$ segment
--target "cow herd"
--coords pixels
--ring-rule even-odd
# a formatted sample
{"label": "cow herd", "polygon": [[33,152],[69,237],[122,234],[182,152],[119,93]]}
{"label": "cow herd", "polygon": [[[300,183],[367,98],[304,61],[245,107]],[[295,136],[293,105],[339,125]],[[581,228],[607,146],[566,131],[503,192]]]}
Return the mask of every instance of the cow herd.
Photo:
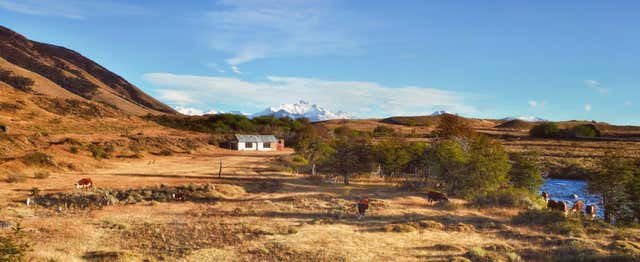
{"label": "cow herd", "polygon": [[[566,216],[571,213],[583,214],[581,213],[584,208],[586,216],[593,219],[596,217],[597,209],[597,205],[587,205],[585,209],[585,202],[581,200],[576,200],[571,208],[567,202],[560,200],[556,200],[550,199],[550,196],[548,192],[542,192],[541,196],[547,204],[547,208],[550,210],[554,210],[562,212]],[[358,221],[364,218],[365,213],[369,206],[369,198],[363,197],[357,202],[358,216]],[[447,196],[441,192],[429,191],[427,194],[427,201],[430,203],[444,201],[448,201]],[[83,178],[75,183],[75,188],[83,190],[89,190],[93,189],[94,185],[93,181],[89,178]],[[172,198],[179,201],[184,201],[188,195],[181,193],[172,194]],[[29,198],[27,201],[27,205],[31,202]],[[577,196],[573,197],[577,199]]]}
{"label": "cow herd", "polygon": [[584,208],[586,216],[593,219],[596,217],[597,209],[597,205],[587,205],[585,208],[585,204],[583,200],[576,200],[571,208],[568,203],[564,201],[560,200],[554,200],[550,199],[548,192],[542,192],[541,196],[547,203],[547,209],[554,210],[562,212],[566,216],[571,213],[582,214],[582,211]]}

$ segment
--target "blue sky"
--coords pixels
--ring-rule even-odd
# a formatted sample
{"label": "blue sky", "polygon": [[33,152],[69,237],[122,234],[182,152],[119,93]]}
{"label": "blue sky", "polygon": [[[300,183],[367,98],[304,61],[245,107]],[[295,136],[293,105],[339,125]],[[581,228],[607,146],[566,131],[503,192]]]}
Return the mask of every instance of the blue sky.
{"label": "blue sky", "polygon": [[65,46],[85,55],[124,77],[150,94],[175,107],[214,110],[256,112],[268,106],[307,100],[336,111],[340,109],[358,117],[382,117],[394,115],[423,115],[438,110],[445,110],[471,117],[501,118],[511,116],[535,116],[553,120],[587,119],[623,124],[640,124],[640,15],[640,3],[636,1],[497,1],[410,1],[268,0],[168,1],[0,0],[0,23],[35,40]]}

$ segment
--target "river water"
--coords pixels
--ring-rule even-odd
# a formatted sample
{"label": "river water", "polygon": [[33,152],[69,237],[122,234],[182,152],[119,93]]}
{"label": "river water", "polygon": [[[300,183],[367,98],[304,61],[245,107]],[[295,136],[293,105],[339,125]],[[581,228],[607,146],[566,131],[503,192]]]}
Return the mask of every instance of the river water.
{"label": "river water", "polygon": [[[597,205],[597,217],[603,218],[604,214],[604,209],[601,196],[597,194],[590,194],[587,189],[587,182],[580,180],[557,179],[551,178],[546,178],[544,184],[541,188],[540,192],[548,192],[550,196],[550,199],[564,201],[570,204],[569,206],[572,207],[574,202],[579,199],[583,200],[586,208],[587,205]],[[578,198],[574,198],[574,194],[578,196]]]}

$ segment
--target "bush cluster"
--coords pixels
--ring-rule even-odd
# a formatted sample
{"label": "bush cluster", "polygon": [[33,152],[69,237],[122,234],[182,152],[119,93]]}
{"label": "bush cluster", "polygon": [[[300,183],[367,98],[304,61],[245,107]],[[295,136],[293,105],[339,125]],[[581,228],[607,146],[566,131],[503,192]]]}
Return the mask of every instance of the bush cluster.
{"label": "bush cluster", "polygon": [[33,166],[39,166],[44,167],[51,166],[55,166],[56,164],[52,156],[43,152],[37,151],[36,152],[30,153],[22,157],[22,160],[25,164]]}
{"label": "bush cluster", "polygon": [[0,261],[26,261],[26,255],[31,249],[31,245],[26,240],[21,226],[18,224],[12,228],[13,233],[5,234],[0,234]]}
{"label": "bush cluster", "polygon": [[530,129],[530,136],[540,138],[591,138],[600,137],[601,133],[597,127],[593,124],[589,124],[577,125],[571,128],[567,129],[560,129],[555,123],[551,122],[546,122],[541,124],[537,125]]}
{"label": "bush cluster", "polygon": [[26,92],[30,92],[32,91],[31,86],[35,83],[32,79],[25,77],[14,75],[12,75],[11,71],[5,70],[0,69],[0,81],[4,82],[17,89]]}
{"label": "bush cluster", "polygon": [[111,145],[89,144],[88,149],[92,154],[94,158],[99,160],[104,159],[109,159],[113,156],[112,155],[115,150],[115,148]]}

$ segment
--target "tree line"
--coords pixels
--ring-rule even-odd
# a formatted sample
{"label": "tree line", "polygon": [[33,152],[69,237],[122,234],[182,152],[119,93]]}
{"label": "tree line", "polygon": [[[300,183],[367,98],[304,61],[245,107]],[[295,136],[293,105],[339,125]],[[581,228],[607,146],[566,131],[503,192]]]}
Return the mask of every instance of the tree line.
{"label": "tree line", "polygon": [[439,190],[454,195],[467,198],[495,196],[505,192],[529,195],[535,193],[543,183],[539,162],[539,155],[531,152],[509,155],[500,143],[485,135],[476,133],[462,118],[452,115],[443,115],[437,128],[436,137],[433,143],[411,143],[397,136],[376,139],[376,134],[389,133],[388,129],[378,128],[372,132],[357,131],[344,126],[336,128],[333,132],[323,136],[311,130],[302,137],[296,147],[296,151],[307,163],[323,173],[340,175],[347,185],[353,175],[375,173],[386,178],[405,178],[422,186],[435,187]]}

